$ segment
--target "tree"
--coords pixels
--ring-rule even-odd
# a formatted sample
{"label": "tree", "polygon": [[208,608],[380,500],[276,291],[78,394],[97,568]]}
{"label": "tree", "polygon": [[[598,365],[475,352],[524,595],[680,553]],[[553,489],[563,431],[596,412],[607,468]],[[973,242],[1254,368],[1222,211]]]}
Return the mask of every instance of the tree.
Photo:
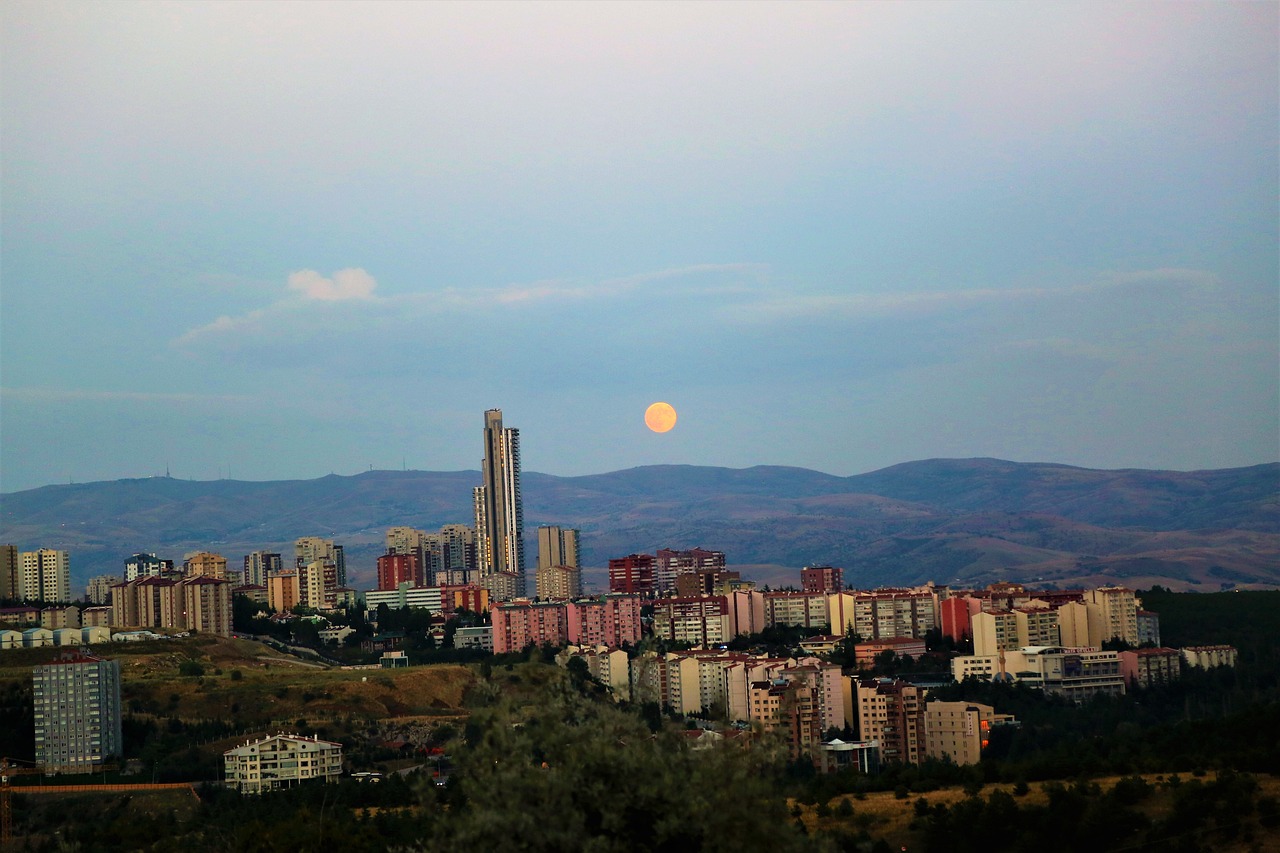
{"label": "tree", "polygon": [[568,674],[558,669],[529,706],[518,706],[508,699],[477,711],[468,724],[464,746],[459,746],[449,806],[422,849],[509,849],[512,839],[519,839],[521,849],[533,851],[570,850],[617,851],[668,849],[737,852],[743,839],[777,852],[804,849],[804,840],[787,818],[784,801],[773,793],[780,766],[780,746],[772,742],[749,749],[732,747],[692,752],[680,734],[665,726],[655,735],[638,715],[575,689]]}

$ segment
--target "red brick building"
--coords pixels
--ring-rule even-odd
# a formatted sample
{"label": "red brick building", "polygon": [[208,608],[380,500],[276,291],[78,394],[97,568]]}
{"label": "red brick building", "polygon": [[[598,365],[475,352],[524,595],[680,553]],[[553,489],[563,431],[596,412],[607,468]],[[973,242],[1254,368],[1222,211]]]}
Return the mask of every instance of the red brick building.
{"label": "red brick building", "polygon": [[400,583],[408,582],[413,588],[424,585],[422,569],[417,553],[389,553],[377,559],[378,590],[396,590]]}
{"label": "red brick building", "polygon": [[651,594],[654,589],[654,556],[646,554],[631,554],[626,557],[609,560],[609,576],[610,592],[615,593],[642,594]]}
{"label": "red brick building", "polygon": [[803,592],[837,592],[843,589],[843,568],[827,566],[802,567],[801,574],[801,581]]}

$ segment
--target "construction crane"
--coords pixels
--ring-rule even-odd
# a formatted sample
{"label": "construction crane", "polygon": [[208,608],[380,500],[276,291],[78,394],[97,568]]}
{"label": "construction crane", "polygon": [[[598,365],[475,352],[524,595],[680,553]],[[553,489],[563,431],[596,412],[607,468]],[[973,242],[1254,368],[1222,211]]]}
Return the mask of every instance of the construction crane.
{"label": "construction crane", "polygon": [[[22,767],[14,763],[17,759],[0,758],[0,849],[7,849],[12,839],[12,819],[11,786],[10,777],[18,775],[38,774],[44,771],[34,766]],[[29,764],[33,762],[23,762]]]}

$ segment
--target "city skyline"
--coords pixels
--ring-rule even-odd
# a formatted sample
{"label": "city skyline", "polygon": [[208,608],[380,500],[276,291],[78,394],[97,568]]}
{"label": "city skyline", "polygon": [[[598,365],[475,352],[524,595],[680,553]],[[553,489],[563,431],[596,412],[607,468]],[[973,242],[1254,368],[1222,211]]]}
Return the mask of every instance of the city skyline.
{"label": "city skyline", "polygon": [[[496,404],[530,436],[524,470],[573,477],[651,464],[788,465],[848,476],[918,459],[986,457],[1097,468],[1212,469],[1275,461],[1280,443],[1280,253],[1276,3],[1086,4],[388,4],[86,4],[16,1],[1,5],[0,224],[0,491],[165,474],[184,479],[296,480],[377,469],[473,470],[474,413]],[[680,423],[665,435],[646,429],[643,412],[655,400],[673,405]]]}

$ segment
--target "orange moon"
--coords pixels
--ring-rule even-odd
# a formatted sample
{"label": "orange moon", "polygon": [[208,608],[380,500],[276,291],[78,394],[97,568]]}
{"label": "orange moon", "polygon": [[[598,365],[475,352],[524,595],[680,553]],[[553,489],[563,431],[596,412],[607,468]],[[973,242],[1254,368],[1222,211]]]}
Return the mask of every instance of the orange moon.
{"label": "orange moon", "polygon": [[676,423],[677,417],[675,409],[666,402],[655,402],[646,409],[644,417],[646,426],[651,430],[657,433],[665,433],[672,429]]}

